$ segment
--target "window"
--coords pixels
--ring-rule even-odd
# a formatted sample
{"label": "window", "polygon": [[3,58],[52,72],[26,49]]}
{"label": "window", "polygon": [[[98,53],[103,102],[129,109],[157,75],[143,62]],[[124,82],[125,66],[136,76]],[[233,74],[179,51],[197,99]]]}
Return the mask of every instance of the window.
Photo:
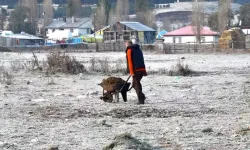
{"label": "window", "polygon": [[182,37],[173,37],[173,43],[182,43]]}
{"label": "window", "polygon": [[205,42],[205,37],[201,37],[201,42]]}
{"label": "window", "polygon": [[182,38],[180,37],[178,37],[179,42],[177,43],[182,43]]}

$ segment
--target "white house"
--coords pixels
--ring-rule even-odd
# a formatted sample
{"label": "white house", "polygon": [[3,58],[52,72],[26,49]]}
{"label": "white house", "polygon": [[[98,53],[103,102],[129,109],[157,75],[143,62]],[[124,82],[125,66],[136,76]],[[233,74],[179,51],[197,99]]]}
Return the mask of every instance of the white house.
{"label": "white house", "polygon": [[92,21],[91,18],[75,18],[73,17],[69,19],[64,20],[66,21],[61,20],[57,20],[52,23],[48,26],[46,27],[47,33],[46,31],[46,36],[50,39],[56,40],[60,40],[64,38],[78,37],[82,35],[91,34]]}
{"label": "white house", "polygon": [[[187,26],[167,33],[164,36],[164,43],[192,43],[197,42],[196,37],[196,33],[195,35],[194,28],[191,26]],[[204,43],[209,43],[218,42],[219,37],[219,33],[217,32],[212,31],[209,27],[202,27],[201,34],[201,42]]]}

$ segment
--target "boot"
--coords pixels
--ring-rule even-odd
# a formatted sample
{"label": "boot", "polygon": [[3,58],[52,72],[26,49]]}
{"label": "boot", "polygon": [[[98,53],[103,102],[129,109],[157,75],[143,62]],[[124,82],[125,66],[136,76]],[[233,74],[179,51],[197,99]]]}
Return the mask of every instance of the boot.
{"label": "boot", "polygon": [[145,99],[146,99],[144,94],[142,92],[139,97],[139,101],[138,104],[145,104]]}
{"label": "boot", "polygon": [[126,91],[122,91],[121,94],[124,102],[127,102],[127,92]]}

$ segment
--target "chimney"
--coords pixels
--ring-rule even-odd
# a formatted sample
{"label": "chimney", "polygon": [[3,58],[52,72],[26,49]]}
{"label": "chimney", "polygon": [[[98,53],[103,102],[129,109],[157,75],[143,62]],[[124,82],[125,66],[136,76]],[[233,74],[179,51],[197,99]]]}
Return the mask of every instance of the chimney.
{"label": "chimney", "polygon": [[76,22],[75,21],[75,17],[73,15],[72,17],[72,23]]}

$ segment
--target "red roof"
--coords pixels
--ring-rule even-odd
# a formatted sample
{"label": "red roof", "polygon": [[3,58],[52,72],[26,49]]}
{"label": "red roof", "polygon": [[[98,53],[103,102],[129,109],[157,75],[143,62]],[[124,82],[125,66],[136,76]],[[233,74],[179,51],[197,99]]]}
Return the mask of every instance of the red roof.
{"label": "red roof", "polygon": [[[190,25],[191,26],[187,26],[173,31],[169,32],[163,36],[195,36],[195,34],[192,26]],[[202,27],[201,34],[203,36],[207,35],[210,36],[218,35],[218,33],[213,31],[208,27]]]}

